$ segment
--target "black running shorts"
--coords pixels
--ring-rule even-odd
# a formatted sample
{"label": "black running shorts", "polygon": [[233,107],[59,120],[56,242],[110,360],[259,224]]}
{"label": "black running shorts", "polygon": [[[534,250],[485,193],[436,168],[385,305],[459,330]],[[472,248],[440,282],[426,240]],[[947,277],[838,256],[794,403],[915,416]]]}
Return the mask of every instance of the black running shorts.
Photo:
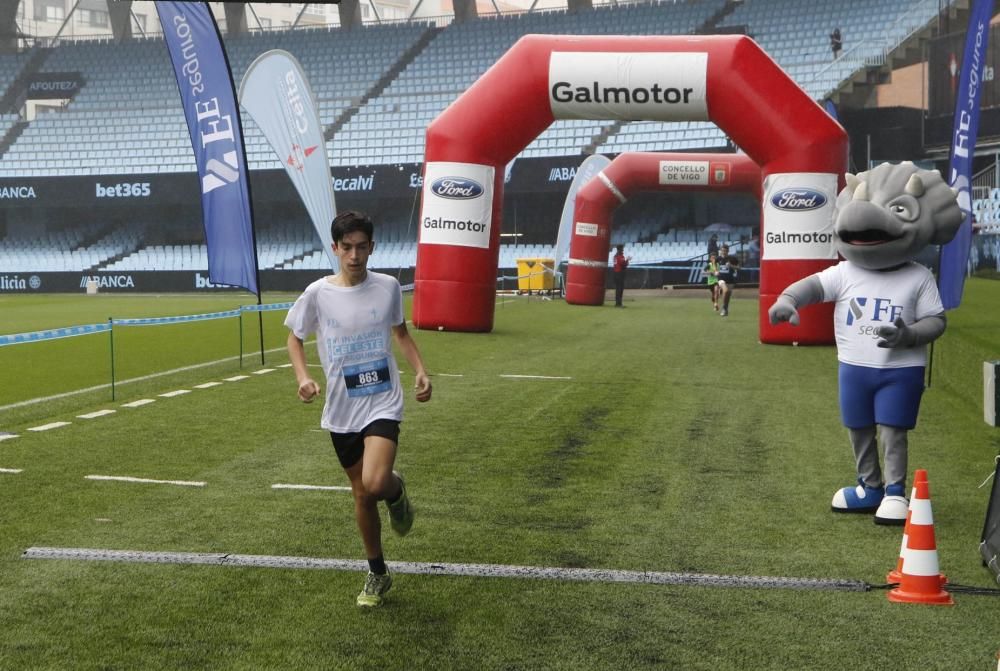
{"label": "black running shorts", "polygon": [[398,438],[400,430],[400,422],[387,419],[376,419],[359,432],[343,433],[330,432],[331,439],[340,462],[343,468],[347,469],[353,466],[362,458],[364,451],[364,439],[368,436],[377,436],[386,438],[398,444]]}

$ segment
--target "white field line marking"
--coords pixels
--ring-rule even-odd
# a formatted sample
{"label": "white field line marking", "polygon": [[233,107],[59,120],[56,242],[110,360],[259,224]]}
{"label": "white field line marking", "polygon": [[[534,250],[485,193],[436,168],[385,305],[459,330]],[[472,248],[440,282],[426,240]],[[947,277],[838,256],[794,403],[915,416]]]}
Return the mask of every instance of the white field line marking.
{"label": "white field line marking", "polygon": [[222,383],[217,381],[213,381],[197,385],[194,385],[194,388],[199,389],[205,389],[213,387],[222,385]]}
{"label": "white field line marking", "polygon": [[230,382],[235,382],[250,378],[246,375],[237,375],[232,377],[226,378],[224,378],[225,381]]}
{"label": "white field line marking", "polygon": [[286,364],[281,364],[276,367],[278,368],[288,368],[292,367],[292,364],[290,363],[284,363]]}
{"label": "white field line marking", "polygon": [[573,377],[559,376],[526,375],[500,374],[498,377],[512,379],[533,379],[556,380],[571,380]]}
{"label": "white field line marking", "polygon": [[300,484],[279,484],[270,485],[272,489],[306,490],[331,491],[345,491],[350,492],[351,488],[348,486],[329,486]]}
{"label": "white field line marking", "polygon": [[161,397],[170,398],[186,394],[191,393],[191,391],[187,389],[180,389],[160,394],[158,395]]}
{"label": "white field line marking", "polygon": [[34,427],[28,428],[28,431],[38,432],[45,431],[66,426],[71,424],[71,422],[58,421]]}
{"label": "white field line marking", "polygon": [[88,475],[84,478],[88,480],[105,481],[111,481],[152,484],[164,484],[181,486],[200,487],[204,487],[206,482],[171,480],[162,480],[141,478],[126,476]]}
{"label": "white field line marking", "polygon": [[18,437],[18,434],[0,434],[0,442],[7,440],[13,439]]}
{"label": "white field line marking", "polygon": [[[164,376],[211,366],[239,359],[238,355],[206,362],[185,366],[134,378],[115,381],[116,386],[149,380]],[[44,397],[40,397],[17,402],[0,407],[0,412],[19,407],[56,400],[76,395],[111,388],[110,382],[103,384]],[[283,351],[287,348],[283,346],[266,350],[264,354]],[[256,351],[244,353],[244,357],[249,357],[260,353]]]}
{"label": "white field line marking", "polygon": [[112,409],[105,409],[77,416],[78,418],[87,419],[91,419],[100,417],[116,413],[116,410]]}
{"label": "white field line marking", "polygon": [[454,374],[440,373],[436,373],[431,376],[440,377],[464,377],[464,375],[462,374]]}
{"label": "white field line marking", "polygon": [[254,375],[261,375],[269,373],[274,371],[276,369],[270,368],[264,368],[253,372]]}
{"label": "white field line marking", "polygon": [[[541,567],[488,564],[465,564],[410,562],[387,562],[393,572],[403,574],[440,575],[595,582],[754,588],[774,588],[837,591],[867,591],[870,587],[867,583],[852,580],[703,574],[604,569]],[[220,553],[160,552],[72,548],[30,547],[21,556],[26,559],[67,559],[140,563],[193,564],[228,566],[367,571],[367,561],[286,556],[269,556]]]}
{"label": "white field line marking", "polygon": [[22,469],[0,468],[0,473],[14,474],[18,474],[22,472]]}
{"label": "white field line marking", "polygon": [[155,399],[140,399],[135,401],[123,404],[122,403],[122,407],[135,408],[150,404],[156,402]]}

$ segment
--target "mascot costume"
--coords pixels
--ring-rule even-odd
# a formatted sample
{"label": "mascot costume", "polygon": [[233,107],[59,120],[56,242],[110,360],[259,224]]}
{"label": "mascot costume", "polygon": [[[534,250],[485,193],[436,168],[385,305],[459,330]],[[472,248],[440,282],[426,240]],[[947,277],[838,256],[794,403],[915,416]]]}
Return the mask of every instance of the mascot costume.
{"label": "mascot costume", "polygon": [[[923,386],[927,344],[941,336],[946,326],[945,314],[932,272],[912,259],[928,244],[945,244],[953,238],[964,218],[955,194],[936,171],[922,170],[908,162],[897,165],[883,164],[865,173],[846,175],[846,186],[837,199],[834,220],[835,246],[845,261],[787,286],[768,312],[771,323],[799,323],[797,308],[820,302],[835,302],[835,332],[839,363],[839,394],[842,420],[849,432],[857,467],[857,486],[840,489],[833,497],[832,510],[839,512],[874,512],[876,524],[904,524],[909,507],[905,494],[907,467],[907,431],[915,427]],[[884,472],[880,466],[877,440],[880,436],[884,451]]]}

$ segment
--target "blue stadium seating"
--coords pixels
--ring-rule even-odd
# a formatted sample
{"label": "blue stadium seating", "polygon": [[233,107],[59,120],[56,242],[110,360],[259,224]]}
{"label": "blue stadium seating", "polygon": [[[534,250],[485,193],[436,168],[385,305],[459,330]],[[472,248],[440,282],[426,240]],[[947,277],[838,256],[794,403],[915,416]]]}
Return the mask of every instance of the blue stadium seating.
{"label": "blue stadium seating", "polygon": [[[767,2],[744,2],[721,22],[722,26],[748,26],[753,37],[813,99],[823,99],[863,65],[884,63],[887,53],[911,33],[927,24],[938,12],[941,4],[936,0],[926,0],[904,3],[897,0],[842,0],[830,3],[806,3],[795,0],[767,0]],[[836,28],[840,28],[843,46],[840,58],[834,60],[830,45],[830,33]]]}
{"label": "blue stadium seating", "polygon": [[[425,22],[385,24],[352,30],[332,29],[264,31],[226,39],[227,52],[237,83],[254,57],[274,47],[288,50],[301,61],[317,98],[321,121],[333,135],[327,145],[332,166],[423,162],[425,127],[525,34],[684,34],[743,26],[810,95],[821,100],[868,63],[879,62],[907,36],[937,15],[938,0],[901,3],[895,0],[845,0],[817,5],[790,0],[755,0],[729,4],[724,0],[694,0],[687,2],[620,3],[579,12],[545,11],[485,17],[440,28]],[[86,83],[64,110],[38,115],[0,157],[0,177],[193,172],[194,162],[172,68],[161,38],[153,36],[116,45],[107,39],[61,43],[50,51],[0,56],[0,96],[9,90],[30,60],[42,58],[40,72],[80,71]],[[7,271],[105,268],[111,270],[206,269],[204,245],[145,245],[140,228],[107,229],[99,225],[86,233],[89,243],[52,234],[38,244],[9,235],[0,241],[0,267]],[[558,120],[521,152],[520,157],[551,157],[631,151],[712,151],[729,147],[724,133],[711,122],[617,122],[606,120]],[[665,213],[637,213],[629,225],[616,231],[622,242],[637,246],[636,255],[643,262],[701,255],[705,242],[678,230]],[[257,234],[261,268],[326,268],[327,261],[313,232],[298,225],[268,227]],[[402,224],[387,228],[376,261],[387,267],[413,266],[416,259],[415,233]],[[250,117],[243,115],[250,169],[277,169],[281,165]],[[548,244],[504,245],[500,253],[503,267],[520,257],[552,255],[552,240]],[[836,62],[831,56],[828,36],[833,27],[841,27],[844,51]],[[21,118],[10,113],[0,116],[0,138]],[[749,233],[737,228],[733,243]]]}

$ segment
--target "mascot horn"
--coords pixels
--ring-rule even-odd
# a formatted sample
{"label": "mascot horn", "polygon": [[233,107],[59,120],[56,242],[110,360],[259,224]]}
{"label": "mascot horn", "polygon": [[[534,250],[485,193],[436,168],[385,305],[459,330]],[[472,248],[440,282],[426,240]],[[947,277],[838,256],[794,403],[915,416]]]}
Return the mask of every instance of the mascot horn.
{"label": "mascot horn", "polygon": [[[857,465],[857,486],[841,488],[833,497],[832,510],[839,512],[874,512],[876,524],[904,524],[909,507],[905,495],[907,467],[907,431],[915,427],[923,386],[927,344],[941,336],[946,326],[945,312],[931,271],[913,260],[926,245],[948,243],[954,236],[964,218],[954,193],[936,171],[921,170],[908,161],[899,165],[883,164],[867,172],[846,176],[847,185],[838,196],[834,216],[835,245],[845,261],[788,286],[769,310],[770,323],[799,323],[797,309],[813,303],[835,302],[835,331],[839,364],[839,396],[842,420],[848,430]],[[877,441],[880,436],[884,450],[884,471],[880,465]]]}

